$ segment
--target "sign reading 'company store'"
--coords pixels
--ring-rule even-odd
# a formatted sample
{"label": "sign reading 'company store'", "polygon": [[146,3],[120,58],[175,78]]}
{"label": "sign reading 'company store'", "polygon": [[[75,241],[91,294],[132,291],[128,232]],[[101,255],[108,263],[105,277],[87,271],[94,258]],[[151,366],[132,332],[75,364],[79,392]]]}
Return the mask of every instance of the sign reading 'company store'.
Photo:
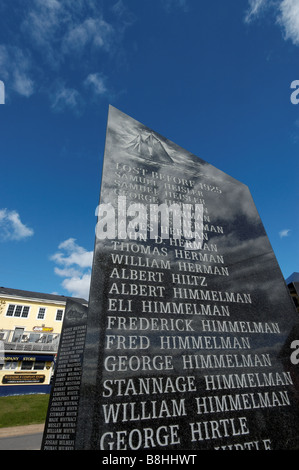
{"label": "sign reading 'company store'", "polygon": [[56,441],[44,440],[44,449],[59,448],[141,451],[165,450],[294,449],[299,448],[298,383],[298,318],[272,249],[248,189],[241,183],[114,108],[110,106],[107,133],[102,182],[82,367],[81,385],[74,437],[66,443],[56,435]]}

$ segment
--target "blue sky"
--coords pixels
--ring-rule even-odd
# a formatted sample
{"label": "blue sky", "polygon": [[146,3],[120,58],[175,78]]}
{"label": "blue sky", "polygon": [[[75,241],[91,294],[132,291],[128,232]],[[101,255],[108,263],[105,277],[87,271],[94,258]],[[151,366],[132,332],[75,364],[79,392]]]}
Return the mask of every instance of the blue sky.
{"label": "blue sky", "polygon": [[0,0],[0,80],[5,84],[5,104],[0,106],[0,144],[1,166],[0,201],[0,285],[20,289],[87,297],[96,221],[95,212],[99,196],[108,107],[112,105],[225,172],[249,186],[256,205],[284,276],[288,276],[299,269],[298,224],[298,189],[299,107],[296,91],[290,85],[299,78],[299,0],[214,0],[209,2],[200,0]]}

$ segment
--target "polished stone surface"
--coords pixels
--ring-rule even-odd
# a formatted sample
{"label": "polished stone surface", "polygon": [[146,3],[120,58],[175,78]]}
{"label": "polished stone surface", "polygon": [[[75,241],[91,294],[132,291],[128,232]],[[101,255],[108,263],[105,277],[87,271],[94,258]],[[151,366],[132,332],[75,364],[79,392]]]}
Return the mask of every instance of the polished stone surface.
{"label": "polished stone surface", "polygon": [[[299,442],[297,339],[298,335],[298,317],[266,233],[247,186],[114,108],[110,106],[107,131],[100,204],[110,204],[115,208],[121,230],[116,233],[114,239],[96,239],[88,313],[86,340],[76,442],[76,449],[129,450],[154,450],[273,449],[298,449]],[[128,219],[122,219],[120,196],[126,196],[126,209],[132,204],[179,204],[203,205],[203,235],[200,249],[189,240],[170,238],[150,239],[152,224],[137,227],[149,236],[146,240],[122,239]],[[135,218],[134,206],[129,221]],[[112,226],[106,217],[107,228]]]}
{"label": "polished stone surface", "polygon": [[75,301],[68,299],[66,304],[63,325],[53,380],[45,426],[43,436],[41,447],[42,450],[64,450],[66,451],[75,450],[75,442],[77,426],[77,419],[79,406],[80,390],[82,375],[82,366],[87,324],[87,306]]}

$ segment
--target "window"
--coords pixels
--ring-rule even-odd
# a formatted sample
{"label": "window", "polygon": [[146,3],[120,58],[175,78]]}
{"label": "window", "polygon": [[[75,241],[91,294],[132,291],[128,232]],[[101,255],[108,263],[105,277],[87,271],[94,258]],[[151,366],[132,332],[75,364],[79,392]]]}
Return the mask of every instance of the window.
{"label": "window", "polygon": [[19,327],[15,327],[14,333],[13,335],[12,342],[21,342],[23,337],[24,332],[24,328]]}
{"label": "window", "polygon": [[46,308],[42,307],[40,307],[38,312],[37,319],[42,320],[46,317],[45,316]]}
{"label": "window", "polygon": [[32,370],[33,366],[33,361],[22,361],[21,370]]}
{"label": "window", "polygon": [[45,366],[45,362],[43,361],[38,361],[34,363],[34,370],[43,370]]}
{"label": "window", "polygon": [[8,309],[6,315],[7,316],[13,316],[14,310],[16,306],[15,305],[11,305],[11,303],[8,307]]}
{"label": "window", "polygon": [[37,361],[34,360],[30,361],[22,361],[21,368],[21,370],[43,370],[45,366],[45,361]]}
{"label": "window", "polygon": [[58,309],[56,313],[56,321],[62,321],[63,315],[63,311],[62,309]]}
{"label": "window", "polygon": [[4,368],[6,370],[12,370],[16,369],[18,365],[18,361],[5,361]]}
{"label": "window", "polygon": [[19,305],[9,304],[6,314],[6,316],[17,317],[27,318],[28,316],[30,307],[29,306],[25,306]]}
{"label": "window", "polygon": [[39,341],[40,335],[39,333],[30,333],[29,338],[29,343],[37,343]]}

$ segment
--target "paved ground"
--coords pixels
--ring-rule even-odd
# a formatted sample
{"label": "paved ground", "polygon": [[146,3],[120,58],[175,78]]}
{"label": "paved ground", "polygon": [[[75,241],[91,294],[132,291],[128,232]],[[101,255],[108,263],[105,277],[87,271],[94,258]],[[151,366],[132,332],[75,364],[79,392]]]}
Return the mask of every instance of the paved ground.
{"label": "paved ground", "polygon": [[40,450],[44,428],[44,424],[39,425],[21,426],[16,427],[6,428],[0,428],[0,450]]}

